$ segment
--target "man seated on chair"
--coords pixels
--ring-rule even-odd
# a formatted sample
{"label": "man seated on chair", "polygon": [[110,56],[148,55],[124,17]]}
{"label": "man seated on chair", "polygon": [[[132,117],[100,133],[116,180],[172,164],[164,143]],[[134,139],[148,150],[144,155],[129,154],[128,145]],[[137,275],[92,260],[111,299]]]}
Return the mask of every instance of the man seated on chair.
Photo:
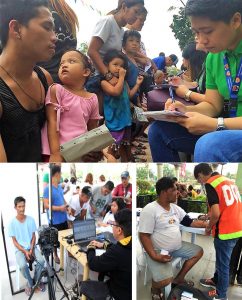
{"label": "man seated on chair", "polygon": [[[95,241],[91,242],[88,247],[87,257],[89,266],[91,270],[104,273],[108,275],[109,279],[107,283],[109,290],[111,298],[112,297],[116,300],[131,300],[132,296],[132,237],[131,239],[132,231],[132,213],[130,209],[125,208],[117,212],[114,216],[115,221],[109,223],[112,225],[114,238],[117,240],[117,244],[109,244],[108,242],[102,243]],[[105,253],[99,256],[96,256],[95,251],[96,248],[101,248],[107,249]]]}
{"label": "man seated on chair", "polygon": [[[25,293],[29,296],[31,293],[34,283],[39,277],[44,266],[44,259],[35,245],[36,240],[35,231],[37,230],[35,222],[33,218],[29,216],[25,215],[25,204],[26,200],[20,196],[15,198],[14,202],[14,206],[17,212],[17,215],[11,222],[8,229],[9,235],[12,239],[15,247],[16,263],[17,263],[22,274],[27,280],[27,284],[25,289]],[[33,259],[35,259],[37,263],[35,267],[34,279],[32,279],[29,268],[27,264],[29,262],[33,262]],[[45,291],[45,287],[43,283],[40,283],[38,288],[43,292]]]}
{"label": "man seated on chair", "polygon": [[[184,277],[187,273],[197,262],[203,256],[203,249],[199,246],[187,242],[183,242],[181,238],[180,225],[195,227],[206,227],[206,223],[203,221],[191,220],[184,210],[175,204],[177,197],[177,187],[173,179],[167,177],[163,177],[156,182],[156,191],[159,199],[145,206],[140,215],[139,230],[139,237],[146,253],[148,267],[152,274],[152,286],[151,291],[152,295],[152,299],[162,299],[163,294],[162,289],[172,282],[175,284],[188,284],[193,285],[193,282],[185,281]],[[176,257],[184,258],[185,262],[177,276],[173,279],[171,260]]]}

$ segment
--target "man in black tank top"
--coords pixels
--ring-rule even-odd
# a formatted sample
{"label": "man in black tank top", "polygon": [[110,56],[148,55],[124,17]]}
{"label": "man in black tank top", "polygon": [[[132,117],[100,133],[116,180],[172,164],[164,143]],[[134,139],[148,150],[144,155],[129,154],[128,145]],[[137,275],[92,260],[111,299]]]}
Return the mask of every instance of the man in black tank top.
{"label": "man in black tank top", "polygon": [[41,161],[41,129],[45,120],[45,113],[44,104],[48,86],[52,83],[52,79],[48,72],[38,67],[34,67],[38,61],[47,61],[54,55],[56,38],[54,30],[54,25],[52,16],[48,8],[48,2],[45,0],[34,1],[28,0],[23,1],[13,0],[7,0],[4,4],[0,3],[0,38],[2,46],[2,53],[0,57],[0,132],[1,136],[0,143],[0,161],[19,162],[37,162]]}

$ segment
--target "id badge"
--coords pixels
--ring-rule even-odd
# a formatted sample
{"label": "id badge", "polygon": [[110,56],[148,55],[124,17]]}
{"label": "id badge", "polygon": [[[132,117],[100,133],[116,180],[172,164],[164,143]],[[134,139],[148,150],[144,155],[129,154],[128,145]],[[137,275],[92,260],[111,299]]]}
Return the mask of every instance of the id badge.
{"label": "id badge", "polygon": [[229,102],[229,117],[236,117],[237,113],[237,99],[230,99]]}

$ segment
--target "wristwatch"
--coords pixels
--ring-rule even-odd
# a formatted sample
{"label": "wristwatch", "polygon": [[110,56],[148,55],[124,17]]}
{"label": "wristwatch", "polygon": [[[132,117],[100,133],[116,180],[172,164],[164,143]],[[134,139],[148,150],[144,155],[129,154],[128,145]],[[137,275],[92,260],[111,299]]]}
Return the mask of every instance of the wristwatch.
{"label": "wristwatch", "polygon": [[220,117],[217,119],[217,127],[216,131],[219,131],[227,129],[226,128],[224,122],[224,118]]}
{"label": "wristwatch", "polygon": [[104,77],[106,81],[110,81],[113,77],[113,74],[110,72],[106,72],[108,73],[105,73]]}
{"label": "wristwatch", "polygon": [[189,90],[185,95],[184,98],[188,103],[190,101],[190,97],[192,93],[193,92]]}

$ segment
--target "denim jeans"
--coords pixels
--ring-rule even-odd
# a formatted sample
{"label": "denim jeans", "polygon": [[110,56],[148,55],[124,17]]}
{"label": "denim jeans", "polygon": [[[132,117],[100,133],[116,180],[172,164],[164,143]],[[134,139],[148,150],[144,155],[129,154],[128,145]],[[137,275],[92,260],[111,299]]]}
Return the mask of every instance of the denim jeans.
{"label": "denim jeans", "polygon": [[194,158],[195,162],[240,162],[242,161],[242,130],[226,130],[220,131],[213,132],[206,134],[200,138],[197,142],[195,147]]}
{"label": "denim jeans", "polygon": [[[21,251],[17,250],[15,254],[16,256],[16,261],[18,265],[23,276],[27,279],[29,288],[30,287],[33,287],[33,279],[32,279],[25,255]],[[35,268],[34,275],[34,277],[35,283],[39,277],[42,270],[44,266],[44,262],[45,262],[43,257],[37,248],[35,246],[34,250],[34,254],[37,261]]]}
{"label": "denim jeans", "polygon": [[194,154],[194,162],[238,162],[242,160],[242,130],[228,130],[211,132],[202,136],[190,134],[187,129],[179,125],[180,124],[158,121],[152,123],[149,129],[148,136],[153,162],[179,162],[180,160],[178,152],[184,152],[190,154]]}
{"label": "denim jeans", "polygon": [[215,237],[214,241],[214,245],[216,253],[216,271],[214,276],[215,280],[217,293],[220,299],[221,298],[226,298],[227,296],[227,290],[229,286],[229,277],[230,261],[232,252],[238,240],[238,239],[225,240],[221,240]]}
{"label": "denim jeans", "polygon": [[196,143],[200,136],[196,136],[189,133],[187,129],[175,123],[172,123],[160,121],[156,121],[152,123],[149,129],[148,136],[153,162],[179,162],[180,160],[178,152],[184,152],[188,154],[193,154]]}

